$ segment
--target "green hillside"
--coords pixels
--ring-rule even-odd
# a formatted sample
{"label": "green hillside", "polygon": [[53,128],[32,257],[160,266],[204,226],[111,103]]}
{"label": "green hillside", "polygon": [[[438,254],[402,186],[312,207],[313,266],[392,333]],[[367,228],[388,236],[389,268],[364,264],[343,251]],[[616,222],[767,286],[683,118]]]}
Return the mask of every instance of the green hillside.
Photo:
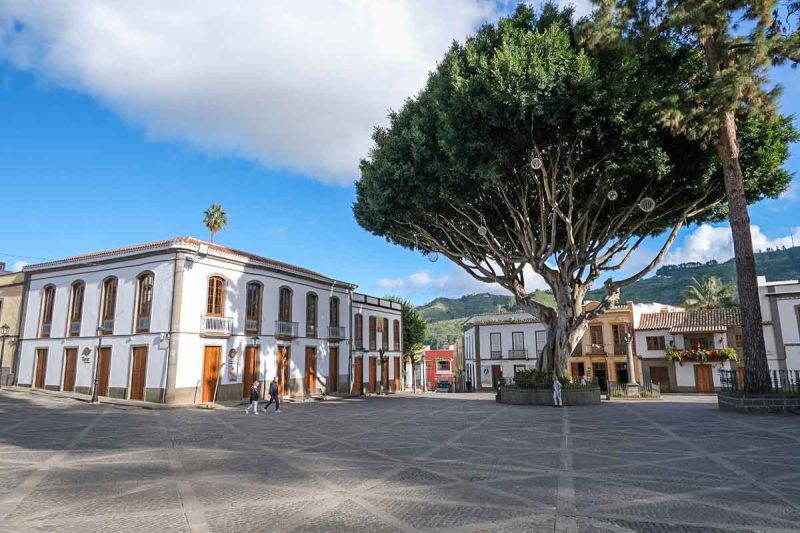
{"label": "green hillside", "polygon": [[[439,298],[416,308],[428,322],[428,337],[425,342],[435,348],[444,348],[454,342],[462,333],[461,326],[468,317],[481,313],[519,310],[512,296],[484,293],[467,295],[457,298]],[[736,283],[735,263],[733,259],[721,263],[712,260],[707,263],[687,263],[679,265],[666,265],[658,269],[655,276],[640,280],[621,291],[621,301],[632,301],[637,303],[658,302],[678,306],[682,301],[681,291],[690,284],[692,276],[698,279],[709,276],[717,276],[727,283]],[[771,281],[794,279],[800,279],[800,246],[788,249],[774,250],[756,254],[757,272]],[[547,305],[554,306],[553,295],[547,291],[537,291],[532,294],[536,300]],[[601,290],[589,291],[587,299],[599,299],[602,294]]]}

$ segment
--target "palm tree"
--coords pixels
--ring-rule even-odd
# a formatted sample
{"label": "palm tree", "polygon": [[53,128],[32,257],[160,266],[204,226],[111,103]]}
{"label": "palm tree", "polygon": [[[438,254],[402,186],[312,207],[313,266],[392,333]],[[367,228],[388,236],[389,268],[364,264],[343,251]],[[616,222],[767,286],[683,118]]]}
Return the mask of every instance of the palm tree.
{"label": "palm tree", "polygon": [[721,308],[733,307],[737,305],[735,297],[736,291],[736,286],[732,284],[724,284],[720,277],[710,276],[698,281],[696,278],[692,278],[692,284],[687,287],[681,292],[685,299],[682,305],[691,310]]}
{"label": "palm tree", "polygon": [[214,242],[214,235],[227,227],[227,216],[221,205],[217,204],[212,204],[204,213],[204,225],[210,230],[211,236],[210,241]]}

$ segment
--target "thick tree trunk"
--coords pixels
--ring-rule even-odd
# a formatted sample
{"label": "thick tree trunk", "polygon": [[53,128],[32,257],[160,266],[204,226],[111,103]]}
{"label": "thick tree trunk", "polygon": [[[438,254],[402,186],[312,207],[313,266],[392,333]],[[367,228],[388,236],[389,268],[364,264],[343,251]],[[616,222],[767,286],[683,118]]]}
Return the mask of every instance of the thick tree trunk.
{"label": "thick tree trunk", "polygon": [[729,216],[737,270],[739,301],[743,331],[745,376],[745,391],[751,393],[767,392],[771,389],[765,346],[757,283],[755,263],[747,204],[744,189],[743,176],[739,160],[739,152],[736,137],[736,126],[733,113],[725,112],[722,120],[717,151],[723,166],[724,179],[729,208]]}
{"label": "thick tree trunk", "polygon": [[[579,318],[583,303],[582,294],[580,297],[563,288],[552,287],[557,305],[556,311],[543,320],[548,327],[547,334],[547,342],[541,354],[537,360],[537,369],[546,372],[552,372],[560,377],[564,377],[568,374],[569,362],[572,353],[581,340],[586,328],[586,321]],[[528,311],[536,317],[536,312]],[[521,306],[525,307],[524,303],[519,302]]]}

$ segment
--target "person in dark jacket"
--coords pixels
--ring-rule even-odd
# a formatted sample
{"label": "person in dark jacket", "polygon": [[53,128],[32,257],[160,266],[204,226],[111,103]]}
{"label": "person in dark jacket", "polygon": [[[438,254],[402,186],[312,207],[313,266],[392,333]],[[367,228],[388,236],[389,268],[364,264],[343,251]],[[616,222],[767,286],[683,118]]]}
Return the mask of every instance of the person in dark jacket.
{"label": "person in dark jacket", "polygon": [[259,383],[258,381],[254,381],[250,390],[250,404],[246,410],[246,414],[250,414],[252,408],[252,414],[258,415],[258,401],[260,398],[260,394],[258,389]]}
{"label": "person in dark jacket", "polygon": [[266,414],[267,408],[274,402],[276,406],[275,413],[280,413],[280,404],[278,384],[278,376],[276,375],[274,379],[270,384],[268,394],[269,392],[270,399],[263,409]]}

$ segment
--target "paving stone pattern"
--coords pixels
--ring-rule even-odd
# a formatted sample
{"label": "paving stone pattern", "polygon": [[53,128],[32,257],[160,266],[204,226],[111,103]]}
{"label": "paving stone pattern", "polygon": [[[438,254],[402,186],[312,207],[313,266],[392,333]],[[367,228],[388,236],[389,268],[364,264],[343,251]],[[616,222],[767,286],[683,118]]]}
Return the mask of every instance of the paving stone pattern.
{"label": "paving stone pattern", "polygon": [[71,400],[20,393],[0,393],[0,532],[245,532],[268,531],[369,532],[393,531],[548,532],[657,532],[800,531],[800,416],[752,417],[723,412],[707,401],[614,402],[596,406],[555,408],[499,405],[488,395],[406,395],[285,405],[282,413],[247,417],[242,409],[156,411],[91,405]]}

